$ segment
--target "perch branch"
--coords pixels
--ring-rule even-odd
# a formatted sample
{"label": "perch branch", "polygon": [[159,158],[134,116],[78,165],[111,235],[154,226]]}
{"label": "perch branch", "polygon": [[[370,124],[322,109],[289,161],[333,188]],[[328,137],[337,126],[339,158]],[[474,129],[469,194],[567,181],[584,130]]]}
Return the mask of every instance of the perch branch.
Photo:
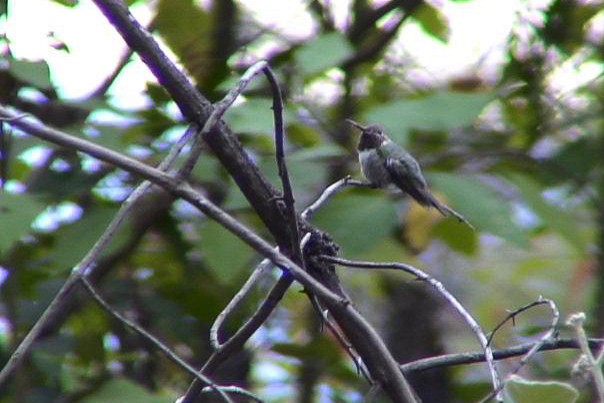
{"label": "perch branch", "polygon": [[352,179],[350,176],[347,176],[335,182],[327,187],[317,199],[310,205],[304,209],[301,215],[303,219],[309,219],[332,197],[344,188],[348,186],[352,186],[371,187],[371,185],[367,183]]}
{"label": "perch branch", "polygon": [[[225,392],[236,394],[246,397],[250,400],[254,402],[260,403],[264,403],[265,401],[254,394],[240,387],[234,386],[218,386],[218,389]],[[201,393],[207,393],[212,391],[212,388],[209,386],[207,386],[202,389]],[[182,399],[176,402],[178,403],[182,403]]]}

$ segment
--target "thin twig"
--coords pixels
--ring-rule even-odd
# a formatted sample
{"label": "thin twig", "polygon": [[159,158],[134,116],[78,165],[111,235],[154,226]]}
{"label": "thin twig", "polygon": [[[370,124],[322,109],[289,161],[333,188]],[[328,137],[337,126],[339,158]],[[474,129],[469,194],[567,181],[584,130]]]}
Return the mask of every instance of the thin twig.
{"label": "thin twig", "polygon": [[[481,363],[485,361],[485,356],[484,351],[477,351],[473,352],[468,352],[451,354],[447,354],[421,359],[401,365],[400,368],[404,373],[409,374],[441,368],[451,367],[451,366]],[[507,348],[493,350],[493,356],[495,360],[502,360],[521,356],[532,350],[535,346],[535,343],[527,343]],[[541,345],[538,351],[551,351],[563,349],[580,349],[580,345],[576,340],[570,339],[556,339],[546,341]],[[604,339],[588,339],[589,348],[594,349],[600,348],[604,346]]]}
{"label": "thin twig", "polygon": [[[98,257],[114,237],[116,232],[126,216],[129,210],[135,203],[151,186],[150,182],[146,181],[137,187],[122,205],[100,238],[81,261],[75,266],[70,275],[43,313],[12,354],[0,373],[0,385],[7,381],[10,376],[22,362],[28,354],[37,338],[46,326],[61,310],[64,302],[69,296],[73,287],[80,276],[86,273],[90,274]],[[13,124],[30,133],[29,128],[33,128],[45,133],[51,137],[57,135],[59,139],[65,139],[67,143],[73,142],[78,143],[68,135],[53,129],[42,127],[21,119],[23,115],[14,116],[6,109],[0,106],[0,117],[5,118],[7,114]],[[193,124],[172,148],[167,156],[160,164],[158,169],[148,167],[164,176],[164,170],[168,169],[174,162],[184,146],[197,129]],[[95,145],[94,149],[103,149],[102,154],[113,157],[113,152],[102,148]],[[123,161],[121,154],[114,153],[120,156],[118,160]],[[135,160],[136,164],[145,165]],[[86,144],[90,143],[83,140]]]}
{"label": "thin twig", "polygon": [[152,344],[163,353],[168,358],[178,365],[186,370],[199,380],[207,385],[222,397],[225,402],[234,403],[223,390],[219,387],[210,379],[201,373],[197,372],[195,368],[182,359],[166,345],[154,336],[138,325],[121,314],[111,307],[109,303],[103,298],[85,276],[80,276],[79,279],[93,299],[108,313],[132,331],[139,334],[146,340]]}
{"label": "thin twig", "polygon": [[[114,237],[117,231],[129,213],[131,208],[135,206],[140,199],[153,185],[150,181],[145,180],[133,191],[121,205],[118,211],[99,239],[93,246],[82,260],[74,269],[83,273],[89,276],[88,270],[97,259],[100,254]],[[198,131],[197,125],[191,125],[170,150],[167,156],[162,160],[157,169],[163,172],[169,171],[187,143]]]}
{"label": "thin twig", "polygon": [[202,137],[213,129],[220,120],[229,107],[234,103],[237,98],[247,86],[251,80],[265,68],[267,64],[265,61],[259,61],[246,70],[235,87],[229,91],[225,97],[220,101],[214,104],[212,112],[205,122],[201,131],[195,139],[188,157],[179,171],[178,178],[183,179],[188,178],[194,167],[198,159],[202,149]]}
{"label": "thin twig", "polygon": [[[250,318],[239,328],[235,334],[216,349],[198,372],[205,373],[211,372],[231,354],[236,351],[240,350],[247,341],[267,319],[290,286],[293,281],[293,276],[283,273],[279,279],[273,286],[262,303]],[[182,399],[180,403],[193,403],[204,387],[197,382],[193,382]]]}
{"label": "thin twig", "polygon": [[[506,381],[519,372],[522,367],[540,350],[545,343],[555,338],[559,324],[560,318],[560,313],[556,305],[552,300],[544,298],[540,296],[537,300],[512,312],[504,322],[514,317],[518,314],[538,305],[547,305],[550,309],[552,313],[552,320],[548,330],[537,342],[533,343],[533,345],[519,361],[518,365],[506,376]],[[495,390],[483,399],[482,402],[488,402],[505,386],[505,382],[499,386],[499,391]],[[496,331],[494,330],[492,334]]]}
{"label": "thin twig", "polygon": [[242,300],[246,296],[257,281],[272,264],[269,259],[264,259],[254,270],[248,279],[238,291],[216,318],[210,329],[210,341],[213,348],[217,349],[223,346],[219,339],[219,332],[226,319],[239,305]]}
{"label": "thin twig", "polygon": [[548,302],[541,297],[539,299],[528,304],[524,306],[508,312],[508,315],[493,328],[488,337],[489,346],[490,345],[497,331],[502,327],[509,321],[512,320],[514,324],[516,316],[523,312],[532,308],[539,305],[547,304]]}
{"label": "thin twig", "polygon": [[[11,123],[30,134],[86,153],[104,161],[111,163],[131,173],[137,174],[163,188],[175,196],[180,197],[211,218],[215,220],[250,246],[269,259],[277,266],[287,271],[306,288],[313,292],[325,302],[333,314],[337,313],[343,321],[340,326],[345,326],[347,336],[351,332],[356,332],[355,337],[358,342],[354,344],[357,351],[362,350],[362,356],[374,378],[383,385],[390,397],[404,401],[415,402],[416,400],[407,381],[396,368],[396,363],[373,327],[341,296],[331,291],[290,259],[277,251],[267,242],[230,215],[212,203],[187,183],[180,182],[165,173],[138,161],[87,141],[27,120],[18,120]],[[0,106],[0,116],[11,118],[15,116],[9,110]],[[364,344],[359,346],[362,339]]]}
{"label": "thin twig", "polygon": [[484,351],[490,374],[493,385],[493,390],[497,392],[498,400],[503,398],[499,396],[499,390],[501,383],[494,361],[492,351],[488,343],[486,336],[478,323],[459,301],[447,290],[441,282],[430,276],[426,273],[410,265],[394,262],[384,263],[353,261],[336,257],[323,255],[320,259],[343,266],[355,268],[378,269],[389,269],[400,270],[411,274],[420,280],[425,282],[432,287],[446,299],[449,303],[463,318],[477,337]]}
{"label": "thin twig", "polygon": [[[255,402],[264,403],[264,400],[252,393],[247,390],[237,386],[218,386],[218,389],[225,392],[236,394],[247,397],[249,399]],[[201,393],[206,393],[211,392],[214,390],[209,386],[207,386],[202,389]]]}
{"label": "thin twig", "polygon": [[0,117],[0,122],[6,122],[8,123],[13,122],[27,117],[31,117],[33,116],[29,113],[21,113],[13,116],[7,117],[4,116]]}
{"label": "thin twig", "polygon": [[349,175],[341,179],[328,186],[321,194],[312,204],[305,208],[301,214],[302,218],[307,220],[311,218],[316,212],[319,209],[332,197],[344,188],[350,185],[353,181]]}
{"label": "thin twig", "polygon": [[94,91],[87,97],[91,99],[104,97],[109,89],[114,83],[123,70],[130,61],[131,58],[134,53],[131,48],[127,48],[121,56],[119,60],[114,69],[109,76],[104,79]]}
{"label": "thin twig", "polygon": [[283,198],[285,206],[290,234],[292,253],[296,262],[297,260],[302,267],[305,267],[300,248],[300,238],[295,206],[295,199],[285,160],[284,145],[285,130],[283,116],[283,101],[281,91],[277,80],[270,66],[266,64],[263,71],[270,85],[273,98],[273,102],[272,106],[274,119],[276,158],[279,176],[282,184]]}

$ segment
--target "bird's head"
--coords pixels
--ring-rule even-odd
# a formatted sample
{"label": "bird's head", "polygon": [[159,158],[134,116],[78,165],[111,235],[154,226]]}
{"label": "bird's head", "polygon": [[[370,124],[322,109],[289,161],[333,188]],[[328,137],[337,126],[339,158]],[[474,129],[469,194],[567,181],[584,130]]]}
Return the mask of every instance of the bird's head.
{"label": "bird's head", "polygon": [[361,135],[358,146],[358,150],[362,150],[373,149],[380,147],[383,142],[388,139],[382,126],[378,125],[370,125],[364,126],[350,119],[346,119],[347,122],[354,127],[361,130]]}

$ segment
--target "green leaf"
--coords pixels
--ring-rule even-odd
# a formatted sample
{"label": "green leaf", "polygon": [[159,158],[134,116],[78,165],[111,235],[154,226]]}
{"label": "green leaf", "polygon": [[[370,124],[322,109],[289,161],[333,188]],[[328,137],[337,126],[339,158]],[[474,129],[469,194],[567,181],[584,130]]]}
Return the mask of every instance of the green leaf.
{"label": "green leaf", "polygon": [[203,258],[218,280],[224,283],[228,283],[239,277],[244,272],[251,271],[252,259],[254,255],[253,250],[243,243],[239,238],[232,234],[219,224],[212,220],[208,220],[200,227],[200,235],[201,237],[200,248]]}
{"label": "green leaf", "polygon": [[79,0],[51,0],[55,3],[62,5],[66,7],[72,8],[76,6],[79,2]]}
{"label": "green leaf", "polygon": [[40,89],[52,89],[52,84],[50,78],[50,71],[48,65],[45,61],[29,61],[9,58],[9,72],[15,77]]}
{"label": "green leaf", "polygon": [[339,65],[349,55],[353,52],[353,48],[348,42],[345,36],[338,32],[331,32],[320,36],[312,40],[307,42],[296,51],[295,59],[300,70],[303,75],[313,75]]}
{"label": "green leaf", "polygon": [[[292,153],[287,156],[287,164],[290,180],[292,184],[298,207],[302,207],[300,203],[310,203],[309,194],[314,194],[321,189],[317,188],[317,184],[324,183],[327,178],[328,170],[328,165],[321,160],[329,158],[329,153],[335,150],[332,148],[320,148],[318,149],[308,149]],[[274,157],[271,155],[259,161],[259,166],[262,171],[270,181],[280,187],[281,183],[278,172],[278,168]],[[314,155],[312,150],[315,151]]]}
{"label": "green leaf", "polygon": [[0,254],[8,249],[12,244],[20,239],[30,231],[31,224],[35,217],[39,215],[45,208],[44,204],[39,201],[30,194],[15,194],[2,191],[0,194],[0,221],[2,224],[2,230],[0,230]]}
{"label": "green leaf", "polygon": [[323,365],[334,364],[341,360],[341,352],[330,338],[322,337],[318,337],[306,344],[294,343],[276,343],[270,348],[277,353],[302,360],[310,358],[320,359]]}
{"label": "green leaf", "polygon": [[[77,221],[58,230],[56,242],[52,251],[53,261],[59,270],[70,269],[83,258],[98,239],[109,223],[117,211],[117,208],[101,207],[96,207],[86,211],[84,215]],[[118,245],[122,243],[128,232],[128,227],[127,222],[112,240],[109,245],[104,251],[104,254],[109,253]]]}
{"label": "green leaf", "polygon": [[297,123],[293,123],[288,125],[287,129],[287,133],[288,141],[294,144],[299,145],[303,147],[309,147],[318,146],[321,142],[321,138],[318,134],[317,131],[306,125],[301,124]]}
{"label": "green leaf", "polygon": [[601,153],[596,136],[582,136],[575,140],[567,143],[551,158],[545,161],[546,172],[544,174],[551,176],[551,180],[557,183],[562,180],[571,180],[576,181],[577,178],[586,178],[592,174],[594,166],[600,162],[601,158]]}
{"label": "green leaf", "polygon": [[528,207],[541,218],[543,224],[555,231],[580,253],[585,253],[589,241],[580,236],[581,231],[577,221],[569,212],[560,209],[545,201],[542,195],[543,188],[536,182],[524,175],[518,174],[512,174],[509,179],[518,187]]}
{"label": "green leaf", "polygon": [[382,193],[375,191],[371,191],[366,194],[360,194],[349,192],[339,194],[325,205],[316,215],[314,220],[318,226],[332,234],[335,240],[339,243],[343,250],[343,254],[347,256],[356,257],[363,253],[390,236],[397,225],[398,221],[396,210],[396,202],[392,200]]}
{"label": "green leaf", "polygon": [[536,402],[559,403],[573,403],[579,398],[579,393],[571,384],[555,381],[534,381],[528,380],[514,374],[505,385],[505,390],[514,403],[532,403]]}
{"label": "green leaf", "polygon": [[498,236],[520,247],[527,247],[528,239],[524,231],[512,221],[510,208],[504,199],[496,193],[475,179],[445,173],[429,174],[429,180],[433,188],[443,192],[447,198],[447,204],[463,215],[475,226],[478,231],[486,231]]}
{"label": "green leaf", "polygon": [[162,393],[151,393],[146,389],[131,381],[119,378],[106,382],[97,390],[91,395],[82,400],[85,403],[127,402],[130,403],[173,403],[177,398],[176,394]]}
{"label": "green leaf", "polygon": [[411,17],[419,23],[425,32],[442,42],[447,42],[450,34],[448,22],[446,18],[440,10],[427,3],[423,2],[416,11],[414,11]]}
{"label": "green leaf", "polygon": [[243,103],[230,108],[225,115],[225,120],[229,125],[233,131],[241,133],[250,133],[273,134],[273,126],[272,101],[268,98],[252,98]]}
{"label": "green leaf", "polygon": [[404,142],[408,132],[412,129],[418,129],[435,131],[471,125],[484,108],[495,96],[495,92],[466,93],[447,91],[436,93],[432,95],[418,99],[404,100],[392,102],[372,108],[366,114],[366,122],[374,122],[383,125],[387,131],[397,142]]}
{"label": "green leaf", "polygon": [[191,0],[160,0],[157,5],[157,11],[154,24],[158,32],[188,70],[195,78],[198,83],[203,81],[204,71],[209,64],[208,53],[211,47],[211,16],[195,2]]}
{"label": "green leaf", "polygon": [[432,230],[432,234],[438,237],[454,250],[469,255],[473,255],[478,249],[478,233],[456,219],[447,219],[445,220],[441,220]]}

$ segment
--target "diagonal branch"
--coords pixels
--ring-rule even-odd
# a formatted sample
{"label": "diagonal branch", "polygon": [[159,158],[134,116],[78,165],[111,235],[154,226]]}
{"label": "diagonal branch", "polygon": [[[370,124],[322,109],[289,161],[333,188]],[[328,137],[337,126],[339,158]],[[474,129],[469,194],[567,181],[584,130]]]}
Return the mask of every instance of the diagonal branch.
{"label": "diagonal branch", "polygon": [[327,261],[351,268],[378,269],[389,269],[400,270],[411,274],[420,280],[423,281],[432,287],[447,300],[452,307],[458,312],[470,327],[477,337],[484,351],[493,385],[493,389],[497,395],[497,399],[502,401],[499,392],[501,388],[501,383],[500,378],[493,360],[493,355],[486,336],[478,323],[458,300],[444,287],[442,283],[424,272],[410,265],[399,263],[383,263],[355,261],[329,256],[322,256],[321,258]]}
{"label": "diagonal branch", "polygon": [[[223,226],[283,270],[288,270],[296,280],[320,298],[332,314],[362,357],[375,381],[385,390],[394,402],[416,402],[413,392],[408,382],[399,370],[398,365],[373,327],[352,306],[347,299],[330,290],[289,258],[276,250],[270,244],[227,213],[212,203],[187,183],[179,181],[161,171],[151,167],[134,159],[104,148],[88,141],[80,139],[25,119],[12,120],[11,125],[19,128],[32,135],[88,153],[104,161],[112,163],[120,168],[139,175],[163,188],[176,197],[180,197]],[[18,115],[3,107],[0,107],[0,118],[13,119]]]}
{"label": "diagonal branch", "polygon": [[275,133],[276,157],[279,175],[282,183],[283,193],[283,200],[285,204],[287,218],[291,242],[292,256],[303,266],[304,264],[300,247],[300,238],[298,226],[298,219],[296,215],[295,202],[293,191],[285,160],[284,149],[284,137],[285,133],[283,117],[283,101],[280,88],[275,76],[270,66],[266,65],[263,71],[269,82],[273,96],[273,105]]}
{"label": "diagonal branch", "polygon": [[[0,372],[0,385],[7,381],[10,376],[20,365],[31,349],[35,341],[46,327],[57,315],[63,308],[64,304],[70,296],[74,286],[84,274],[92,274],[98,258],[102,252],[112,240],[131,208],[148,190],[152,184],[146,181],[137,187],[122,205],[99,239],[73,270],[70,275],[41,316],[18,346]],[[89,147],[89,155],[99,154],[106,157],[105,161],[121,161],[126,167],[144,165],[130,158],[98,146],[93,143],[73,137],[53,129],[48,128],[43,132],[52,138],[56,138],[56,143],[78,149],[76,145]],[[172,148],[167,156],[160,164],[158,169],[151,168],[163,175],[173,164],[185,145],[197,130],[196,126],[192,125]],[[12,116],[8,110],[0,107],[0,117],[6,121],[13,121],[17,127],[20,123],[22,129],[33,124],[23,119],[23,115]]]}
{"label": "diagonal branch", "polygon": [[[186,119],[203,125],[212,112],[212,104],[201,95],[183,73],[164,53],[148,31],[136,20],[122,0],[94,0],[95,3],[123,38],[130,48],[136,52],[173,99]],[[211,131],[204,135],[205,141],[235,181],[260,218],[274,237],[278,246],[284,250],[290,248],[289,233],[280,210],[276,209],[274,202],[280,195],[262,174],[246,153],[237,138],[221,120]]]}
{"label": "diagonal branch", "polygon": [[[232,354],[242,348],[245,343],[266,320],[290,286],[293,281],[292,276],[287,273],[283,273],[279,279],[274,285],[260,306],[244,325],[240,327],[236,333],[212,353],[199,372],[207,375],[213,373],[219,365],[227,359]],[[205,386],[196,378],[180,401],[180,403],[192,403]]]}
{"label": "diagonal branch", "polygon": [[97,303],[108,313],[132,331],[139,334],[152,344],[171,360],[178,365],[185,369],[200,381],[209,386],[215,391],[220,394],[224,401],[232,403],[232,401],[225,392],[220,389],[212,380],[197,371],[171,350],[162,342],[144,329],[128,319],[124,316],[112,308],[109,304],[98,292],[85,276],[79,277],[84,287]]}
{"label": "diagonal branch", "polygon": [[[484,351],[477,351],[473,352],[468,352],[442,355],[421,359],[401,365],[400,368],[406,374],[453,366],[480,363],[485,362],[485,356]],[[525,355],[534,348],[535,343],[527,343],[503,349],[493,350],[493,356],[495,360],[502,360]],[[581,349],[578,340],[566,339],[550,339],[541,344],[537,351],[551,351],[563,349]],[[593,339],[588,339],[589,348],[595,350],[604,346],[604,339]]]}

